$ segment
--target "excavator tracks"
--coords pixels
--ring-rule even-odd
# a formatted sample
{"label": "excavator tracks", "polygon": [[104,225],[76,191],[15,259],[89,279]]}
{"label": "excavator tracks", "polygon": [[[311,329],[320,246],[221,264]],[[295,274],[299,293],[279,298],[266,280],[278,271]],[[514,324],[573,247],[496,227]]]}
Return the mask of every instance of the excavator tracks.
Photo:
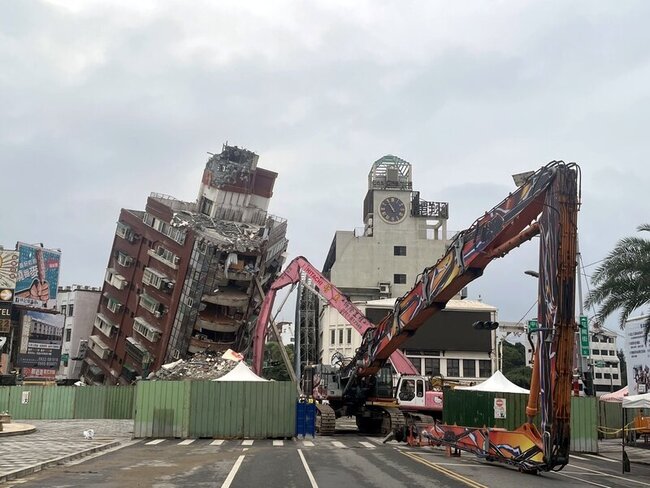
{"label": "excavator tracks", "polygon": [[384,436],[393,431],[403,428],[406,424],[406,420],[403,413],[397,408],[387,407],[373,406],[367,408],[364,414],[357,415],[357,425],[360,433],[372,435],[379,435]]}
{"label": "excavator tracks", "polygon": [[316,426],[316,430],[320,435],[327,436],[335,434],[336,416],[334,410],[330,406],[326,404],[316,403],[317,411]]}

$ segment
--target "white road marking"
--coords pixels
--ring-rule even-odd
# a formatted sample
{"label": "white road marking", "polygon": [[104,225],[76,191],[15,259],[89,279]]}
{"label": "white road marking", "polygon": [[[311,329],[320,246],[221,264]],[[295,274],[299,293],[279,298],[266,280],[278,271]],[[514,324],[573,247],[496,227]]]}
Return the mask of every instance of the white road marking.
{"label": "white road marking", "polygon": [[315,444],[311,441],[303,441],[303,445],[306,447],[313,447],[314,445]]}
{"label": "white road marking", "polygon": [[273,446],[283,446],[283,440],[273,440]]}
{"label": "white road marking", "polygon": [[178,445],[189,445],[193,443],[196,439],[186,439],[179,443]]}
{"label": "white road marking", "polygon": [[223,439],[219,439],[211,442],[210,445],[220,446],[221,445],[225,442],[224,441]]}
{"label": "white road marking", "polygon": [[611,486],[609,485],[604,485],[591,481],[569,475],[565,473],[557,472],[556,474],[563,477],[568,478],[575,480],[577,480],[583,483],[585,483],[603,488],[611,488]]}
{"label": "white road marking", "polygon": [[[585,454],[583,455],[588,456],[595,459],[602,460],[614,463],[620,463],[621,461],[608,458],[603,456],[599,456],[590,454]],[[576,456],[571,455],[574,457]]]}
{"label": "white road marking", "polygon": [[158,439],[145,443],[145,445],[156,445],[161,443],[165,441],[165,439]]}
{"label": "white road marking", "polygon": [[574,454],[570,454],[570,459],[573,458],[574,458],[579,460],[588,461],[588,459],[583,457],[578,456]]}
{"label": "white road marking", "polygon": [[338,441],[332,441],[332,445],[335,447],[342,448],[348,448],[342,442]]}
{"label": "white road marking", "polygon": [[301,450],[297,449],[298,453],[300,457],[306,472],[311,484],[311,488],[318,488],[318,486],[313,475],[311,471]]}
{"label": "white road marking", "polygon": [[603,477],[608,477],[623,480],[630,483],[635,483],[644,486],[650,486],[650,484],[636,480],[619,476],[604,472],[575,465],[572,465],[573,468],[598,474],[605,476]]}
{"label": "white road marking", "polygon": [[365,447],[373,449],[375,448],[375,445],[369,442],[365,442],[361,441],[359,443]]}
{"label": "white road marking", "polygon": [[243,460],[245,457],[245,455],[241,455],[237,460],[234,465],[227,477],[222,486],[222,488],[228,488],[231,486],[232,482],[234,479],[237,472],[241,465]]}
{"label": "white road marking", "polygon": [[243,440],[241,445],[245,446],[249,446],[253,445],[254,441],[255,440]]}

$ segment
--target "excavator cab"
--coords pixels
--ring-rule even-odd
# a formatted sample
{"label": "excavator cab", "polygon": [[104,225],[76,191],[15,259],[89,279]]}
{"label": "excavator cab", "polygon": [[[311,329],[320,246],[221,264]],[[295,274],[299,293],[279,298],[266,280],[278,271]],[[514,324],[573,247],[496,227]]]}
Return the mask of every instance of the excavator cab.
{"label": "excavator cab", "polygon": [[387,363],[380,369],[376,376],[375,391],[375,396],[378,398],[393,398],[393,369],[391,365]]}

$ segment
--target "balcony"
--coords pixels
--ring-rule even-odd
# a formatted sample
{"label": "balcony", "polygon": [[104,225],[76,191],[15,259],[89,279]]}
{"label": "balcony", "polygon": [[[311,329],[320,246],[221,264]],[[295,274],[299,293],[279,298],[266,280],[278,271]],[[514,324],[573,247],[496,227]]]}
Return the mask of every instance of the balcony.
{"label": "balcony", "polygon": [[161,247],[155,249],[149,249],[147,252],[148,255],[169,267],[175,270],[179,269],[180,258]]}
{"label": "balcony", "polygon": [[133,325],[133,330],[149,341],[152,342],[157,342],[162,335],[162,331],[147,322],[144,318],[140,317],[135,317]]}
{"label": "balcony", "polygon": [[243,321],[219,315],[204,311],[199,314],[194,329],[200,331],[206,330],[216,332],[233,333],[237,332]]}
{"label": "balcony", "polygon": [[250,300],[250,296],[246,293],[241,291],[224,289],[225,290],[220,290],[214,294],[204,294],[201,299],[201,301],[211,304],[244,309],[247,306]]}
{"label": "balcony", "polygon": [[94,321],[94,327],[104,334],[107,338],[111,338],[114,336],[114,332],[117,328],[118,330],[118,326],[112,322],[105,316],[101,313],[98,313]]}
{"label": "balcony", "polygon": [[136,234],[135,234],[130,226],[122,222],[117,221],[116,235],[126,240],[131,243],[135,242],[136,238]]}
{"label": "balcony", "polygon": [[96,335],[93,335],[89,337],[88,347],[101,359],[104,360],[108,358],[112,352],[110,348],[104,343],[100,337]]}

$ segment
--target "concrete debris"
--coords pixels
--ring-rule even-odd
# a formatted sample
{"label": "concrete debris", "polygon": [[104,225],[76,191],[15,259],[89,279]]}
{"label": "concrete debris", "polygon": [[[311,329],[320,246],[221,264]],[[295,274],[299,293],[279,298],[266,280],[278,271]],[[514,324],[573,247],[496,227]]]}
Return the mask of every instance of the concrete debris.
{"label": "concrete debris", "polygon": [[199,353],[186,360],[181,359],[172,363],[165,364],[160,369],[149,376],[149,379],[153,381],[162,380],[166,381],[187,380],[213,380],[219,378],[229,372],[236,366],[237,362],[228,359],[224,359],[215,353]]}

